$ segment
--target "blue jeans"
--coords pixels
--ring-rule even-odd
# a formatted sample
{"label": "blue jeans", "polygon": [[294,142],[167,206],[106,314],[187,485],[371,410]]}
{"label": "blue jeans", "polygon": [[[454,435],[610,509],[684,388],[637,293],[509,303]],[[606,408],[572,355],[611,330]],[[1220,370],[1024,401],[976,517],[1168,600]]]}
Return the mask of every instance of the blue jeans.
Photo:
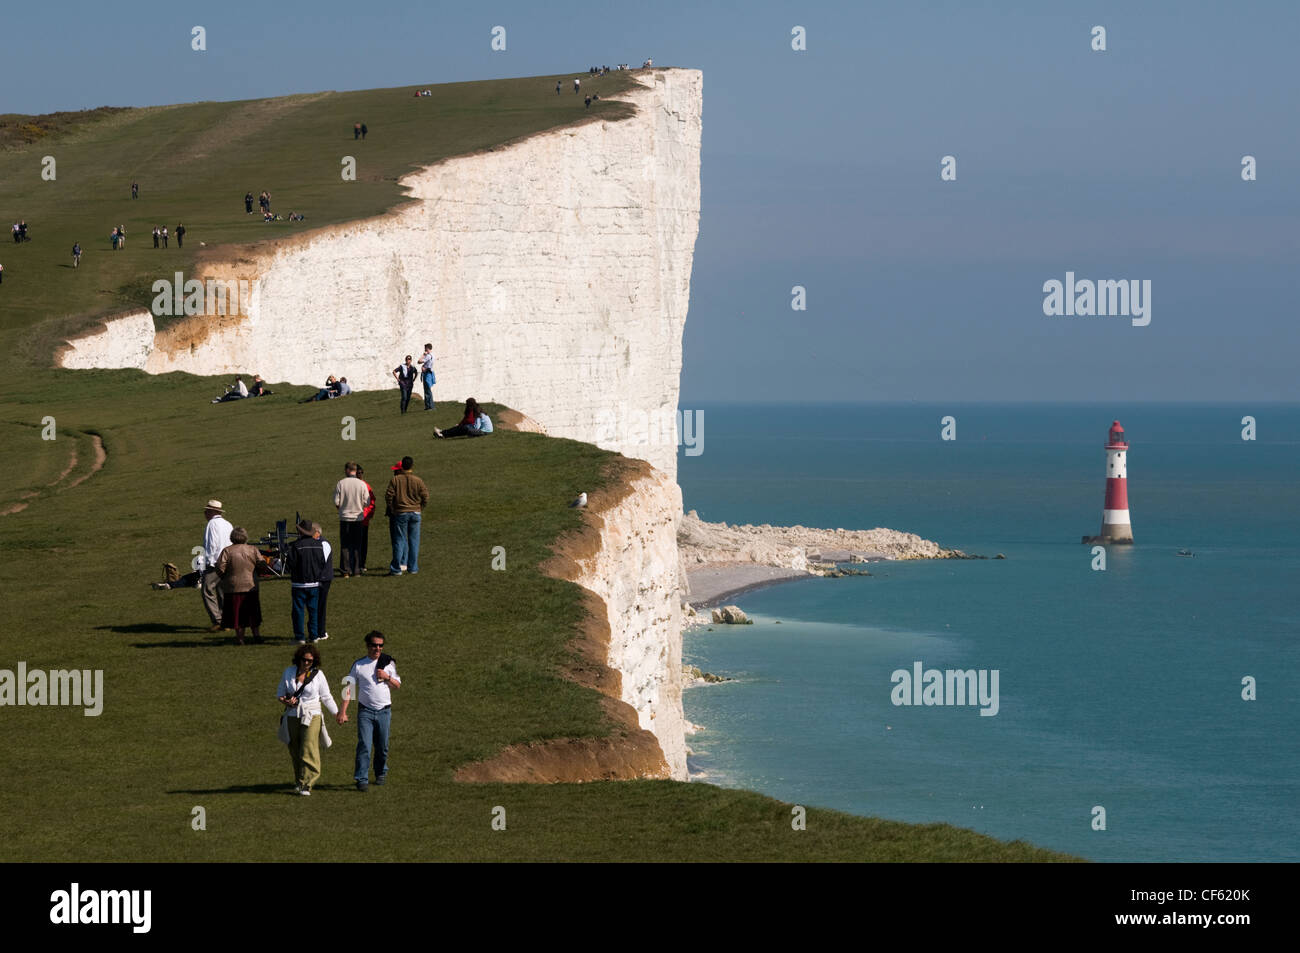
{"label": "blue jeans", "polygon": [[390,532],[393,554],[393,560],[390,566],[390,572],[399,573],[404,564],[411,573],[418,573],[418,560],[420,536],[421,513],[417,511],[394,514],[390,520]]}
{"label": "blue jeans", "polygon": [[385,778],[388,770],[388,751],[391,716],[391,707],[380,710],[371,709],[361,706],[358,712],[358,741],[356,750],[354,780],[359,783],[369,781],[369,771],[373,746],[374,752],[374,772],[376,780]]}
{"label": "blue jeans", "polygon": [[434,408],[434,403],[432,395],[432,389],[436,381],[433,373],[426,372],[422,374],[422,380],[424,392],[425,409],[429,410]]}
{"label": "blue jeans", "polygon": [[295,639],[304,639],[304,613],[310,613],[310,621],[306,630],[305,638],[313,641],[319,637],[319,588],[295,588],[291,589],[292,597],[291,617]]}

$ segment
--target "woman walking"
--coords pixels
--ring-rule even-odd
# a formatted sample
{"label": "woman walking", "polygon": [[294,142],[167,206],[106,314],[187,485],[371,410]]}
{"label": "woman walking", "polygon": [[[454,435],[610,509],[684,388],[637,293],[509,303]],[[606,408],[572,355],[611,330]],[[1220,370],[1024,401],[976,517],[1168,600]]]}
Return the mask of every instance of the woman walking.
{"label": "woman walking", "polygon": [[230,534],[231,545],[222,550],[217,562],[217,568],[225,594],[222,623],[223,628],[234,628],[237,645],[245,645],[244,628],[251,628],[253,641],[260,644],[263,640],[260,631],[261,621],[260,598],[255,575],[257,565],[266,561],[259,549],[249,544],[246,529],[237,526]]}
{"label": "woman walking", "polygon": [[332,696],[327,679],[321,669],[321,656],[315,644],[303,644],[298,647],[293,658],[294,664],[284,670],[276,697],[286,708],[282,717],[280,738],[287,743],[293,764],[296,784],[293,793],[305,796],[310,795],[311,788],[320,777],[320,761],[321,741],[327,749],[331,744],[321,711],[322,705],[332,714],[337,715],[338,708]]}

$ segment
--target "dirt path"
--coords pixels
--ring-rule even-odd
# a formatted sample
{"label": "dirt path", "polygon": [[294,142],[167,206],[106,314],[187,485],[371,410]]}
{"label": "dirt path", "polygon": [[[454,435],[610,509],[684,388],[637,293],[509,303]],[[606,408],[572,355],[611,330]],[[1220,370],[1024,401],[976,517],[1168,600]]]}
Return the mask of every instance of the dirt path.
{"label": "dirt path", "polygon": [[64,486],[59,486],[75,469],[79,460],[79,455],[74,441],[68,464],[58,476],[41,490],[29,490],[20,493],[20,502],[12,503],[0,509],[0,516],[12,515],[23,510],[35,499],[46,494],[42,491],[60,491],[76,487],[102,469],[107,459],[107,453],[101,437],[96,434],[78,434],[78,436],[89,436],[94,450],[94,459],[89,470]]}

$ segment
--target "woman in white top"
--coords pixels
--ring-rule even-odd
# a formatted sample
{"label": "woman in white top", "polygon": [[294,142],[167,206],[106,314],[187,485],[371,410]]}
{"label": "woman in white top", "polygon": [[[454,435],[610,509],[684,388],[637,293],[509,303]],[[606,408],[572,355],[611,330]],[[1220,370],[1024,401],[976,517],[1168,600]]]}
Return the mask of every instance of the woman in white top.
{"label": "woman in white top", "polygon": [[303,644],[298,647],[293,658],[294,664],[284,670],[276,697],[287,708],[282,719],[287,723],[288,745],[294,768],[297,794],[310,795],[312,785],[319,779],[321,740],[327,748],[331,744],[322,715],[322,705],[332,714],[337,714],[338,710],[325,675],[320,669],[322,659],[315,644]]}

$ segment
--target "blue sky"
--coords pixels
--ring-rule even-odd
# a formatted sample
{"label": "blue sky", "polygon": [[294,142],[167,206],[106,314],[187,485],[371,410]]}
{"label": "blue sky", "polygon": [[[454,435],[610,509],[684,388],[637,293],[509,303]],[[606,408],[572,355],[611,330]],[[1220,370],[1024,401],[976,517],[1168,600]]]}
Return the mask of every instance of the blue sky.
{"label": "blue sky", "polygon": [[[676,3],[530,3],[148,2],[9,5],[3,16],[7,64],[0,111],[40,112],[104,105],[143,105],[543,74],[645,59],[704,70],[703,204],[685,343],[683,406],[694,400],[1296,400],[1300,282],[1300,134],[1295,118],[1300,78],[1291,44],[1300,33],[1300,5],[1288,3]],[[1136,328],[1126,319],[1045,317],[1042,284],[1070,270],[1082,277],[1151,279],[1152,322]],[[190,27],[207,28],[207,53],[190,51]],[[957,157],[957,181],[939,180],[943,155]],[[1258,180],[1241,181],[1241,156],[1256,156]],[[1092,26],[1106,27],[1107,51],[1090,49]],[[807,311],[790,310],[794,285],[807,288]],[[491,28],[507,29],[507,51],[490,50]],[[807,51],[790,49],[794,25],[807,28]]]}

